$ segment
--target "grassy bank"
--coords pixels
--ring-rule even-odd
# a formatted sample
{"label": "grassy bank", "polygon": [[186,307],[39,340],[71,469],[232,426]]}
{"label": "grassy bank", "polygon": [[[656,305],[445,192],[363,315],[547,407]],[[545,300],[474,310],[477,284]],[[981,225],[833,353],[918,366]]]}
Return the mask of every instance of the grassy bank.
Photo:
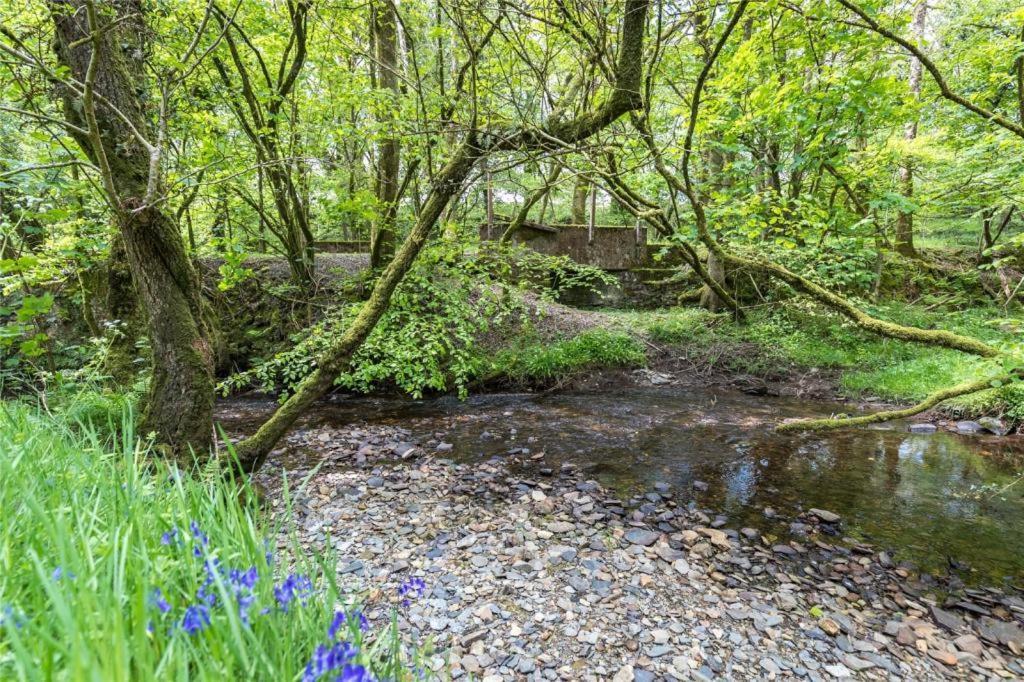
{"label": "grassy bank", "polygon": [[[913,402],[940,388],[994,372],[988,362],[955,351],[922,346],[883,338],[861,331],[845,319],[812,306],[792,304],[752,312],[746,324],[736,324],[726,315],[715,315],[700,309],[685,308],[663,311],[620,313],[615,316],[620,326],[644,333],[654,343],[669,347],[698,363],[713,364],[716,370],[782,379],[814,368],[835,373],[841,392],[851,397],[876,397],[895,402]],[[994,309],[975,309],[963,311],[933,310],[902,303],[890,303],[870,308],[873,314],[888,320],[924,328],[944,328],[981,339],[996,345],[1016,343],[1017,330]],[[999,414],[1016,421],[1024,420],[1024,388],[1014,384],[953,402],[948,406],[962,415]]]}
{"label": "grassy bank", "polygon": [[88,424],[71,424],[19,403],[0,403],[0,652],[0,679],[42,680],[49,679],[139,680],[162,679],[328,679],[410,678],[414,660],[401,657],[398,632],[386,624],[380,633],[361,630],[353,596],[340,594],[333,581],[333,559],[277,546],[278,532],[235,485],[221,476],[194,477],[173,472],[137,442],[126,413],[113,429],[121,435],[110,439]]}

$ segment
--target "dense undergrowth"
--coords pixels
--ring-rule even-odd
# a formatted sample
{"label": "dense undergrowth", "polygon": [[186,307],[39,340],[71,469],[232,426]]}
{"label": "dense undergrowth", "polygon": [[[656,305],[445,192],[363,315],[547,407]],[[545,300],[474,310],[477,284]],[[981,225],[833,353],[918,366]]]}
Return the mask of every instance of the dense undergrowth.
{"label": "dense undergrowth", "polygon": [[335,584],[333,557],[306,554],[294,546],[278,548],[278,532],[236,484],[219,476],[177,475],[136,440],[127,412],[101,430],[87,423],[71,424],[23,403],[0,403],[0,642],[0,680],[86,679],[107,680],[193,679],[354,680],[411,678],[421,659],[416,648],[403,647],[395,622],[369,626],[358,612],[358,595],[342,595]]}

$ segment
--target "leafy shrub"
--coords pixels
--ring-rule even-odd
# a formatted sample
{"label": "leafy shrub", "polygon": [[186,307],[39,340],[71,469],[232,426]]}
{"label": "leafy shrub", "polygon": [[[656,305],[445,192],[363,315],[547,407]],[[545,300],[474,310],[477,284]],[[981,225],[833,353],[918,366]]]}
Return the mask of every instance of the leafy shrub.
{"label": "leafy shrub", "polygon": [[[479,339],[489,330],[513,326],[526,321],[526,311],[519,294],[525,287],[539,291],[543,298],[552,298],[567,287],[592,287],[609,277],[599,269],[577,265],[565,257],[550,257],[517,247],[482,247],[481,253],[470,257],[440,243],[425,249],[394,293],[388,310],[353,358],[350,368],[336,379],[337,385],[360,393],[391,385],[416,398],[430,391],[455,390],[464,397],[472,380],[491,371],[490,362],[479,349]],[[293,347],[223,382],[220,388],[225,392],[249,386],[269,392],[289,393],[316,367],[316,359],[348,328],[362,306],[359,302],[342,307],[317,324],[292,337]]]}
{"label": "leafy shrub", "polygon": [[[476,264],[461,258],[442,247],[427,248],[395,291],[390,306],[366,341],[355,354],[349,370],[341,374],[336,383],[351,390],[366,392],[384,385],[392,385],[417,398],[429,391],[442,391],[454,386],[463,395],[481,365],[475,350],[475,340],[490,327],[503,324],[522,312],[517,298],[509,296],[507,289],[481,276]],[[287,394],[315,368],[317,358],[343,334],[360,310],[362,303],[353,303],[343,307],[309,329],[293,336],[294,347],[222,383],[224,392],[250,385],[269,392],[280,391]]]}

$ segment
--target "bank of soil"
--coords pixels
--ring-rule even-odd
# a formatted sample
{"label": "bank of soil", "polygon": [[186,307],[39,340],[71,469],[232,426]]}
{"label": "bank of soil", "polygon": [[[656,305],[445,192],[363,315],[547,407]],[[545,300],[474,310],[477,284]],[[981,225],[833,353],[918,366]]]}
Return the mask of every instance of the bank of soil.
{"label": "bank of soil", "polygon": [[[471,464],[456,464],[452,445],[440,431],[421,438],[395,425],[356,424],[302,429],[293,432],[257,478],[270,495],[274,516],[286,514],[280,487],[287,474],[300,544],[315,550],[330,547],[338,557],[339,583],[360,597],[375,628],[383,627],[396,607],[401,628],[422,641],[433,640],[439,653],[429,661],[437,675],[489,680],[819,679],[1006,679],[1024,676],[1020,655],[1024,644],[1024,604],[1019,595],[938,583],[894,562],[883,550],[843,538],[843,520],[826,510],[808,511],[799,520],[806,528],[803,541],[786,541],[752,528],[733,527],[727,518],[697,504],[691,492],[657,482],[647,494],[623,500],[569,466],[549,467],[542,454],[523,453]],[[397,587],[412,576],[423,578],[427,593],[403,607]],[[314,457],[296,457],[301,449]]]}

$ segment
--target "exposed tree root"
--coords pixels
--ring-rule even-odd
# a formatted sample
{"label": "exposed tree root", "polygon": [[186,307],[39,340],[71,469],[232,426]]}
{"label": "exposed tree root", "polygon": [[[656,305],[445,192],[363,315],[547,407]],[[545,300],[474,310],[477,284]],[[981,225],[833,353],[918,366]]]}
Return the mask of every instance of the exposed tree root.
{"label": "exposed tree root", "polygon": [[963,383],[934,392],[918,403],[910,407],[898,410],[884,411],[862,416],[818,419],[803,419],[786,422],[776,427],[778,432],[801,431],[824,431],[884,422],[912,417],[934,407],[947,400],[989,389],[995,381],[1006,382],[1015,379],[1012,374]]}

